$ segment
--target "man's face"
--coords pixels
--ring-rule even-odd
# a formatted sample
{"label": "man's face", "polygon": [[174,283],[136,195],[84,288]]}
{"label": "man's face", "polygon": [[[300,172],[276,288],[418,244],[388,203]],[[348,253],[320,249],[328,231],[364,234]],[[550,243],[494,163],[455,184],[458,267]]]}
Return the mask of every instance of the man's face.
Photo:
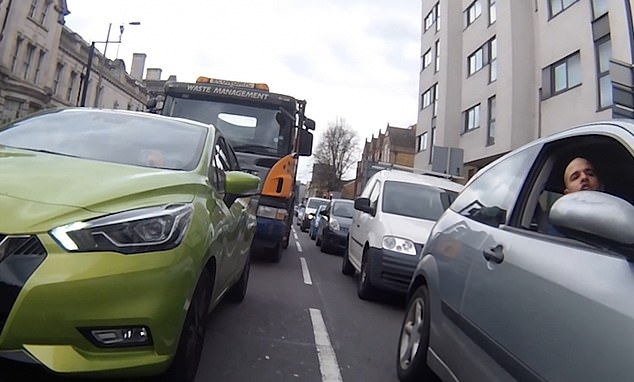
{"label": "man's face", "polygon": [[583,190],[591,190],[593,191],[600,190],[601,184],[591,163],[582,158],[575,158],[565,169],[564,179],[565,187],[564,193],[566,194]]}

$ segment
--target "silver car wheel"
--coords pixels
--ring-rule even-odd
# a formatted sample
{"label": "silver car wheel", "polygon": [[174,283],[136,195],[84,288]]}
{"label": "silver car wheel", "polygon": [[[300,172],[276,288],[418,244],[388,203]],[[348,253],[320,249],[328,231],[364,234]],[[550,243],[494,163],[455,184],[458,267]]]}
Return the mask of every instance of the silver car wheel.
{"label": "silver car wheel", "polygon": [[399,354],[401,368],[406,369],[411,365],[419,349],[424,322],[424,311],[426,308],[423,299],[419,297],[411,304],[402,327]]}

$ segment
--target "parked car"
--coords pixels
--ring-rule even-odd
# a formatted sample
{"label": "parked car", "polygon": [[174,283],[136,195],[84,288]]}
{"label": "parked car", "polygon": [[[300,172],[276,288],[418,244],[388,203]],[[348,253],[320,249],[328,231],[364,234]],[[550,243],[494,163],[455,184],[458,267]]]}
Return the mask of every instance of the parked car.
{"label": "parked car", "polygon": [[326,209],[327,205],[328,204],[323,204],[325,205],[320,205],[317,209],[313,219],[311,220],[309,228],[309,235],[311,240],[316,240],[317,235],[317,231],[319,224],[320,220],[322,220],[322,215],[320,213]]}
{"label": "parked car", "polygon": [[298,208],[297,213],[296,223],[299,227],[304,217],[305,210],[305,206],[304,205],[300,205]]}
{"label": "parked car", "polygon": [[0,357],[37,364],[56,374],[69,376],[134,377],[161,375],[167,381],[194,381],[205,335],[207,315],[224,296],[239,303],[245,296],[250,270],[249,249],[255,230],[255,212],[248,193],[258,190],[258,177],[240,171],[234,153],[220,132],[210,125],[145,113],[81,108],[45,111],[0,127],[0,278]]}
{"label": "parked car", "polygon": [[[397,359],[398,375],[401,381],[419,381],[433,372],[446,381],[632,381],[632,355],[634,351],[634,275],[633,271],[634,251],[634,123],[624,120],[591,123],[543,138],[511,152],[478,172],[436,224],[419,260],[409,288],[409,302],[401,329]],[[592,166],[575,171],[571,159],[584,157]],[[578,179],[581,187],[572,187]]]}
{"label": "parked car", "polygon": [[347,249],[343,254],[342,273],[349,275],[358,274],[358,296],[363,299],[372,299],[378,289],[400,293],[405,293],[417,263],[418,257],[433,225],[462,189],[462,185],[451,180],[435,176],[407,172],[399,170],[383,170],[378,172],[369,179],[360,196],[354,200],[355,211],[350,229]]}
{"label": "parked car", "polygon": [[320,205],[324,205],[328,203],[329,199],[313,197],[309,197],[307,201],[306,205],[302,219],[300,223],[300,228],[302,232],[308,231],[312,219],[314,219],[317,209]]}
{"label": "parked car", "polygon": [[348,234],[354,212],[354,201],[347,199],[332,199],[323,211],[317,213],[320,215],[316,237],[316,243],[320,248],[321,252],[330,253],[343,253],[346,247],[348,238]]}

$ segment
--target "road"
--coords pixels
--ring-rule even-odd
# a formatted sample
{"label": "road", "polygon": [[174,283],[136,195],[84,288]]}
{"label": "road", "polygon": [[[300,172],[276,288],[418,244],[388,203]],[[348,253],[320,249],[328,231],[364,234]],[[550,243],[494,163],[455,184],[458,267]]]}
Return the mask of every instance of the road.
{"label": "road", "polygon": [[[341,274],[341,256],[321,253],[307,235],[294,226],[293,237],[279,264],[257,257],[253,260],[247,296],[241,304],[221,303],[213,313],[209,321],[205,345],[196,381],[213,381],[236,382],[240,381],[279,382],[287,381],[326,382],[348,381],[385,382],[397,381],[395,370],[396,349],[400,325],[404,312],[404,303],[399,296],[387,295],[374,302],[360,300],[356,294],[356,279]],[[27,381],[58,382],[77,379],[54,378],[10,365],[14,375],[4,382]],[[0,380],[8,374],[0,369]],[[0,368],[8,368],[6,364],[0,363]]]}

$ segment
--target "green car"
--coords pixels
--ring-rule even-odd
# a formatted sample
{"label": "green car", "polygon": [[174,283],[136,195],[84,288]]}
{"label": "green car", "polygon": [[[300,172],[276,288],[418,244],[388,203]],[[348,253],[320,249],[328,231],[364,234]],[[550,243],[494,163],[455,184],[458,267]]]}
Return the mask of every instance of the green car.
{"label": "green car", "polygon": [[220,132],[210,125],[138,112],[76,108],[42,112],[0,127],[0,358],[38,364],[57,374],[80,376],[113,377],[157,376],[166,381],[192,381],[195,377],[203,343],[207,316],[223,297],[239,302],[246,296],[250,263],[249,250],[256,226],[255,205],[251,198],[260,186],[258,177],[240,171],[236,156]]}

